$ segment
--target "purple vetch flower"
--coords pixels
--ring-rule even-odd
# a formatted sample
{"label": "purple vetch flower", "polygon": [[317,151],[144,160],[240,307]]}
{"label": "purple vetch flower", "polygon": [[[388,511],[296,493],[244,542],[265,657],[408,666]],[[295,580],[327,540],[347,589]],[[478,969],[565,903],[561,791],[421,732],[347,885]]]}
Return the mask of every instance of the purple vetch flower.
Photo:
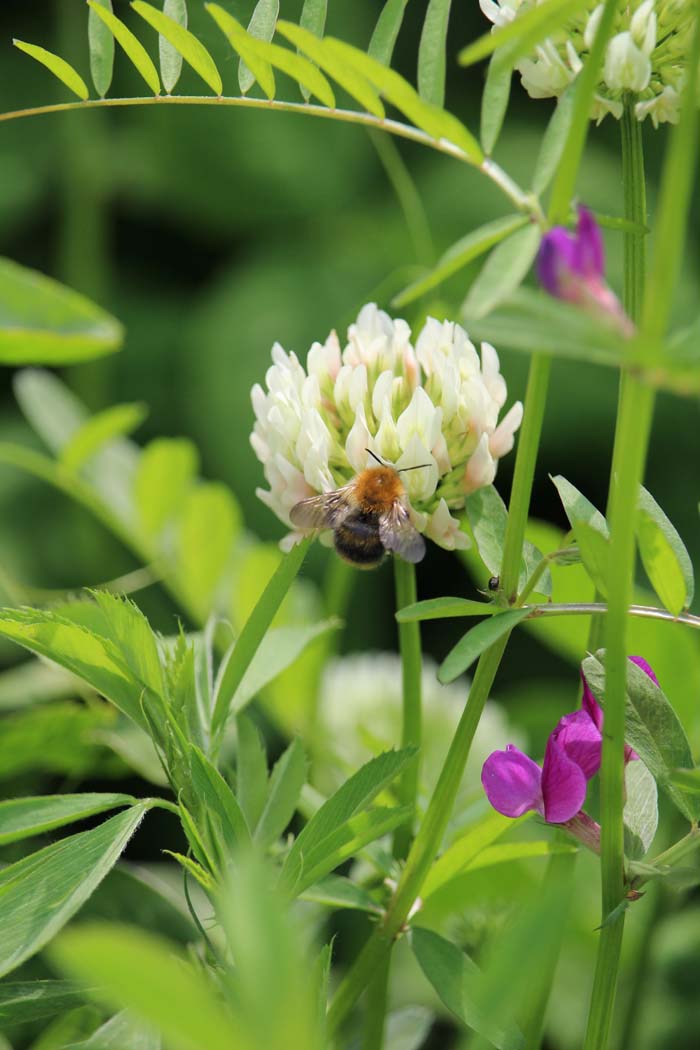
{"label": "purple vetch flower", "polygon": [[580,812],[586,797],[587,782],[598,770],[600,763],[601,733],[587,711],[579,710],[563,717],[548,739],[542,768],[516,747],[508,745],[505,751],[492,752],[482,768],[482,784],[492,806],[499,812],[508,817],[518,817],[529,811],[538,812],[549,823],[566,824]]}
{"label": "purple vetch flower", "polygon": [[577,230],[574,235],[562,226],[553,227],[544,237],[540,247],[537,266],[539,281],[550,295],[574,304],[591,313],[611,319],[624,335],[629,336],[635,331],[632,323],[625,313],[618,299],[606,283],[604,275],[604,247],[600,229],[592,213],[585,207],[579,205]]}
{"label": "purple vetch flower", "polygon": [[[602,709],[591,691],[582,669],[581,674],[583,686],[582,706],[595,724],[598,730],[602,732],[603,721],[604,717]],[[658,687],[658,680],[651,666],[640,656],[630,656],[629,660],[642,669]],[[625,764],[632,760],[638,760],[639,756],[629,745],[625,744],[624,752],[625,756]]]}

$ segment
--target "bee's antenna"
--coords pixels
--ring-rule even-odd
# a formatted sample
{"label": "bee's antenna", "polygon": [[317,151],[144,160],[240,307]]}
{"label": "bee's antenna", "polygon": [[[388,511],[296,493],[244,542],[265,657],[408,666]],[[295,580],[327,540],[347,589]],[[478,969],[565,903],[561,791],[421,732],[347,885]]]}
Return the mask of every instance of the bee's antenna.
{"label": "bee's antenna", "polygon": [[385,466],[384,462],[370,449],[366,448],[365,451],[377,461],[380,465]]}
{"label": "bee's antenna", "polygon": [[401,468],[396,472],[399,473],[404,472],[416,469],[421,469],[426,468],[431,466],[433,464],[420,464],[422,465],[417,465],[406,468]]}

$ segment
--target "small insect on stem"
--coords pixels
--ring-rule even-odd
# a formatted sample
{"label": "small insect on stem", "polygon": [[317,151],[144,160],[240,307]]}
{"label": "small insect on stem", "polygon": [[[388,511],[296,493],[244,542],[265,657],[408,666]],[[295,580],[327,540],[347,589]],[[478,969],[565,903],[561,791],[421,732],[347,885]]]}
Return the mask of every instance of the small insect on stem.
{"label": "small insect on stem", "polygon": [[370,449],[365,450],[380,466],[366,468],[349,483],[335,491],[306,499],[296,504],[290,511],[290,520],[297,527],[308,530],[319,529],[332,529],[334,533],[334,546],[340,557],[356,567],[366,569],[373,568],[381,563],[387,553],[398,555],[408,562],[418,563],[425,556],[425,542],[410,520],[408,496],[399,475],[404,471],[426,468],[429,464],[397,469],[385,463]]}

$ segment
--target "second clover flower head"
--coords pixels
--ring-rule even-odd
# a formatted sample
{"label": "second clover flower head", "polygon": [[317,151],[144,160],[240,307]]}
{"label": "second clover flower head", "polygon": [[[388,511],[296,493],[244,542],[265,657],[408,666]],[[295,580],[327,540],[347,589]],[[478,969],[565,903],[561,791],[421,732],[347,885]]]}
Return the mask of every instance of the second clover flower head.
{"label": "second clover flower head", "polygon": [[468,494],[493,482],[499,458],[511,450],[522,416],[522,403],[516,402],[499,422],[499,416],[508,396],[495,348],[482,342],[480,355],[461,326],[429,318],[413,342],[409,325],[368,303],[349,328],[344,346],[333,331],[323,344],[314,342],[307,356],[306,369],[294,353],[286,353],[278,343],[272,350],[273,363],[266,373],[266,389],[256,383],[251,395],[256,419],[250,443],[263,466],[268,489],[258,489],[258,495],[286,525],[290,525],[289,512],[300,500],[341,487],[374,462],[367,450],[398,469],[427,463],[429,468],[403,473],[413,525],[436,543],[450,550],[470,544],[451,511],[461,509]]}

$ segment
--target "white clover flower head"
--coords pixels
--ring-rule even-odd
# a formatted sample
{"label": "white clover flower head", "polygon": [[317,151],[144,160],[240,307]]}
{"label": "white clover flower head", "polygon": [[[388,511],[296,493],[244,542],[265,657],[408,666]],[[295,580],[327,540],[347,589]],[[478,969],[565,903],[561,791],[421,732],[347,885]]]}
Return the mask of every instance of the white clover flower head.
{"label": "white clover flower head", "polygon": [[[373,463],[367,449],[397,469],[425,464],[427,468],[403,473],[413,525],[445,549],[465,548],[470,542],[450,510],[461,509],[468,494],[494,480],[499,459],[511,450],[515,431],[522,420],[522,404],[515,403],[499,424],[499,414],[508,397],[496,349],[483,342],[480,355],[460,325],[428,318],[413,347],[410,327],[401,319],[393,320],[374,304],[367,304],[349,328],[344,348],[333,331],[324,344],[312,344],[305,370],[294,353],[287,353],[276,343],[272,350],[273,364],[266,374],[266,389],[257,383],[251,393],[255,422],[250,442],[263,467],[269,488],[257,490],[259,496],[287,526],[291,508],[302,499],[337,489]],[[299,537],[294,532],[283,541],[287,547]]]}
{"label": "white clover flower head", "polygon": [[[693,0],[619,0],[613,26],[613,34],[607,45],[601,76],[596,91],[590,117],[599,123],[608,113],[619,120],[623,111],[623,95],[627,92],[637,95],[633,111],[640,121],[650,116],[655,127],[664,122],[677,123],[680,93],[695,14]],[[532,98],[558,97],[577,76],[592,46],[603,12],[603,5],[592,0],[589,5],[574,12],[556,35],[540,42],[531,55],[522,58],[517,65],[525,89]],[[482,12],[497,27],[510,23],[536,6],[541,0],[479,0]]]}

